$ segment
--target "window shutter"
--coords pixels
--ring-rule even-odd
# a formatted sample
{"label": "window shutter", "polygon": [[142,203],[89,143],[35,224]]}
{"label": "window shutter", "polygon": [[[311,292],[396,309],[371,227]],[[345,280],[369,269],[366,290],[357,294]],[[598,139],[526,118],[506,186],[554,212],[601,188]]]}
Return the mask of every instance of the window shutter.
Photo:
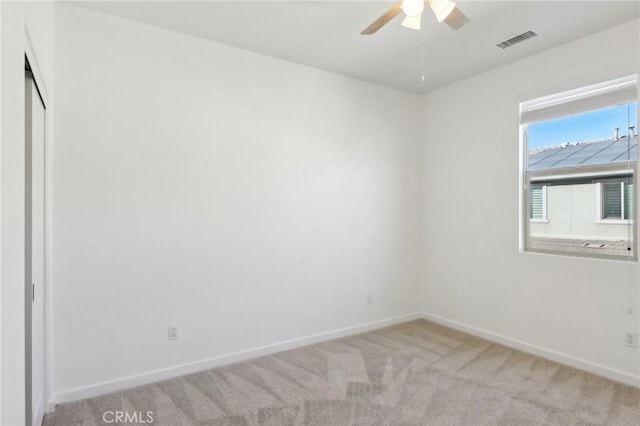
{"label": "window shutter", "polygon": [[621,190],[622,192],[621,184],[620,182],[602,182],[602,219],[622,219]]}
{"label": "window shutter", "polygon": [[634,217],[634,209],[635,205],[634,200],[634,187],[633,183],[625,183],[625,196],[624,200],[625,204],[625,215],[624,219],[629,219]]}
{"label": "window shutter", "polygon": [[544,219],[543,185],[539,184],[532,184],[530,188],[530,219]]}

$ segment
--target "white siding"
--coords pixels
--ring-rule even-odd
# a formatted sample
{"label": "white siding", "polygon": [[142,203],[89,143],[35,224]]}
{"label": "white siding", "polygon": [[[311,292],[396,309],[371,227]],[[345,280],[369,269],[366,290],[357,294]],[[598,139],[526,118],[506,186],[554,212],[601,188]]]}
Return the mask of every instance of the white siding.
{"label": "white siding", "polygon": [[632,229],[630,225],[621,223],[599,223],[598,188],[597,182],[592,184],[566,185],[547,186],[547,217],[548,223],[531,223],[531,236],[536,237],[615,240],[627,240],[631,238]]}

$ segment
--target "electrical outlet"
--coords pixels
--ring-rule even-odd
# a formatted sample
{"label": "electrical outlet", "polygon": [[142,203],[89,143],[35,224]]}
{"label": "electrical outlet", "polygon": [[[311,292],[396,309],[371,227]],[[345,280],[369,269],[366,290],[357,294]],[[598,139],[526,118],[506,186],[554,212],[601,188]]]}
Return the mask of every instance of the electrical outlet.
{"label": "electrical outlet", "polygon": [[637,334],[633,333],[626,333],[625,338],[625,345],[629,347],[636,348],[637,346]]}
{"label": "electrical outlet", "polygon": [[169,325],[168,328],[168,340],[176,340],[179,338],[178,331],[178,327],[174,325]]}
{"label": "electrical outlet", "polygon": [[367,303],[367,305],[372,305],[373,303],[373,298],[371,294],[367,294],[367,299],[366,297]]}

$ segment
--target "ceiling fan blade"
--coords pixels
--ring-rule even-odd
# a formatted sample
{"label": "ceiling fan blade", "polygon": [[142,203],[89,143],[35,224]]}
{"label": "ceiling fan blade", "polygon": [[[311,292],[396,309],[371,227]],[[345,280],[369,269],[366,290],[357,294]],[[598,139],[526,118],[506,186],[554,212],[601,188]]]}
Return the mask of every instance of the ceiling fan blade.
{"label": "ceiling fan blade", "polygon": [[469,18],[456,6],[453,10],[443,21],[445,23],[454,30],[458,29],[470,22]]}
{"label": "ceiling fan blade", "polygon": [[376,32],[390,21],[399,14],[402,10],[401,6],[402,2],[399,2],[393,6],[360,33],[363,35],[370,35]]}

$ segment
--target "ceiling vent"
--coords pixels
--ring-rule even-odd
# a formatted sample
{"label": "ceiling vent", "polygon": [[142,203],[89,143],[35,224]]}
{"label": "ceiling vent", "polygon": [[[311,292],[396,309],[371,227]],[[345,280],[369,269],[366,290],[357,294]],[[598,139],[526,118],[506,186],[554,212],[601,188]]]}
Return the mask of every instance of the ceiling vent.
{"label": "ceiling vent", "polygon": [[496,45],[498,48],[505,49],[519,43],[532,38],[538,35],[538,34],[532,31],[528,31],[510,38]]}

